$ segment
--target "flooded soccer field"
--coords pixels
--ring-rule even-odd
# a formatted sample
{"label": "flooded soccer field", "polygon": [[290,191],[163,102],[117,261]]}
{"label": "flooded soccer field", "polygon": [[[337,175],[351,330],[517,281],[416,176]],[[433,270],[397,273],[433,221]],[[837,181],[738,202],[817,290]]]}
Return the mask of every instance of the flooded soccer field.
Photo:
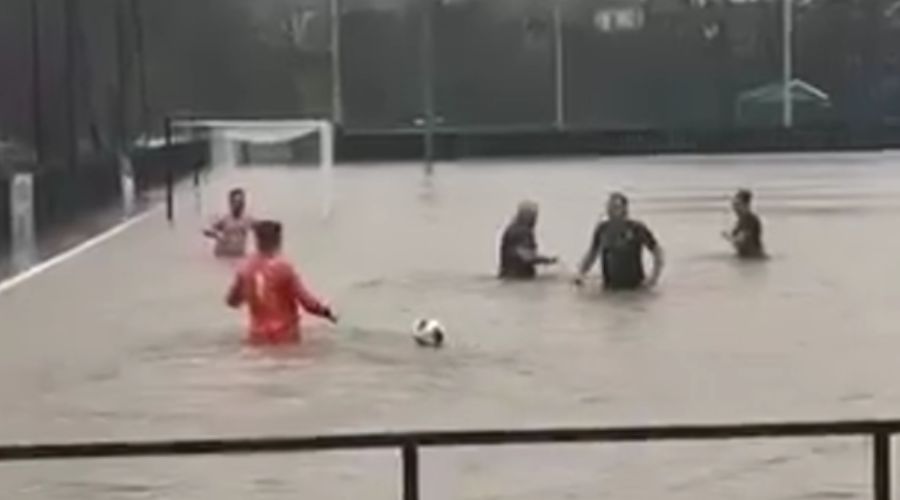
{"label": "flooded soccer field", "polygon": [[[321,217],[319,173],[311,169],[259,168],[213,173],[200,191],[186,187],[179,193],[175,225],[169,226],[159,210],[121,234],[0,295],[0,442],[19,442],[322,434],[354,431],[729,422],[890,417],[900,416],[900,259],[900,154],[712,156],[598,159],[473,161],[439,165],[431,179],[415,164],[360,165],[336,169],[334,212],[326,220]],[[423,497],[431,499],[869,498],[869,449],[862,439],[807,439],[693,444],[580,445],[427,451],[423,457]],[[11,498],[42,500],[71,498],[382,499],[398,498],[397,458],[389,452],[0,465],[0,490]],[[313,290],[333,303],[343,319],[337,328],[310,321],[302,347],[259,351],[241,345],[243,319],[222,305],[232,268],[212,259],[199,230],[222,206],[229,187],[246,186],[254,215],[281,219],[287,228],[286,251]],[[652,292],[615,295],[572,287],[569,280],[613,189],[630,194],[632,215],[650,225],[667,253],[667,266],[660,286]],[[538,234],[543,250],[562,257],[563,264],[535,283],[502,284],[495,279],[498,234],[522,198],[536,199],[542,208]],[[732,223],[728,199],[739,186],[754,189],[771,259],[763,263],[738,263],[718,235]],[[421,316],[439,318],[450,332],[446,350],[416,349],[407,330]]]}

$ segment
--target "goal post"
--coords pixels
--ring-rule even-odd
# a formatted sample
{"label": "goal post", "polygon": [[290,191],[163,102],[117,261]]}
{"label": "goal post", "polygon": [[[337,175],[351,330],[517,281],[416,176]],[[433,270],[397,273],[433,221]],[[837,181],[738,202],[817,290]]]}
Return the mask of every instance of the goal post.
{"label": "goal post", "polygon": [[332,123],[324,120],[242,120],[220,119],[178,119],[171,122],[173,135],[209,141],[209,165],[214,169],[237,167],[241,162],[238,145],[265,146],[284,144],[315,136],[317,147],[317,162],[320,173],[321,207],[323,217],[329,217],[333,209],[334,171],[334,132]]}

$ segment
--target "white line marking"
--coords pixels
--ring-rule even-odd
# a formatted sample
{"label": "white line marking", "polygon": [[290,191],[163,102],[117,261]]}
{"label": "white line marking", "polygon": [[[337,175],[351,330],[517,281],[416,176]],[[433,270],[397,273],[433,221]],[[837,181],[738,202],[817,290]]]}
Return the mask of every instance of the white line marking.
{"label": "white line marking", "polygon": [[118,224],[98,235],[66,251],[56,255],[4,281],[0,281],[0,296],[28,280],[37,276],[109,240],[146,219],[159,210],[162,206],[156,206],[139,215]]}

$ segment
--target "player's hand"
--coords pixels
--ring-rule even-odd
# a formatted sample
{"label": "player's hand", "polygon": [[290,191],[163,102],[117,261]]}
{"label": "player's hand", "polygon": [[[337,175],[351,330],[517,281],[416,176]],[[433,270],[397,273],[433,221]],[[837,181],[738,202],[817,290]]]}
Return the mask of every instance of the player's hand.
{"label": "player's hand", "polygon": [[339,320],[337,315],[335,313],[330,307],[326,307],[323,312],[322,317],[334,324],[337,324]]}
{"label": "player's hand", "polygon": [[558,257],[548,256],[542,256],[537,260],[536,264],[546,266],[556,265],[559,261]]}

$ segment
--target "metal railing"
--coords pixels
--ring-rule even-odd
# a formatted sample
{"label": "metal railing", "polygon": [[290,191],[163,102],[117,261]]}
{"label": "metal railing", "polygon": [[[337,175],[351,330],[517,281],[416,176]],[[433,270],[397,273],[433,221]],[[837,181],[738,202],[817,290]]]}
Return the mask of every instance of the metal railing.
{"label": "metal railing", "polygon": [[690,425],[602,428],[549,428],[518,430],[496,430],[372,433],[302,437],[286,437],[152,441],[131,441],[54,444],[25,444],[0,446],[0,462],[138,457],[166,457],[192,455],[235,455],[348,450],[353,449],[395,449],[400,451],[402,466],[402,492],[404,500],[418,500],[420,496],[419,473],[419,452],[421,448],[444,447],[579,443],[730,440],[741,439],[861,436],[873,438],[873,499],[889,500],[891,496],[891,437],[900,432],[900,420],[866,421],[771,423],[723,425]]}

